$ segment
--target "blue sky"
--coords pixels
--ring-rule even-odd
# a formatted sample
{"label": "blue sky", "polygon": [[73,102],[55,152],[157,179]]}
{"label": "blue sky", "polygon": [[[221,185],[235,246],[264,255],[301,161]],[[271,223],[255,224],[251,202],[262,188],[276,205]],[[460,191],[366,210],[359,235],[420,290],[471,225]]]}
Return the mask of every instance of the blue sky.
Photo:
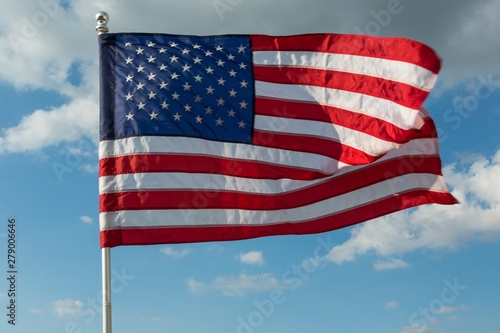
{"label": "blue sky", "polygon": [[[466,332],[497,333],[500,326],[500,159],[500,58],[500,0],[413,1],[407,0],[339,1],[257,0],[129,1],[81,1],[32,0],[3,4],[0,21],[0,253],[0,332],[93,332],[101,330],[100,298],[101,280],[101,255],[99,245],[97,167],[98,113],[98,55],[94,15],[101,10],[109,12],[111,32],[158,32],[199,35],[237,33],[291,34],[313,32],[363,33],[416,39],[433,47],[444,60],[439,82],[425,104],[439,128],[445,179],[462,204],[455,206],[424,206],[337,231],[317,235],[272,237],[235,242],[113,248],[113,331],[126,333],[139,331],[231,333],[302,332],[379,332],[383,333]],[[7,222],[10,217],[17,220],[16,326],[8,325]]]}

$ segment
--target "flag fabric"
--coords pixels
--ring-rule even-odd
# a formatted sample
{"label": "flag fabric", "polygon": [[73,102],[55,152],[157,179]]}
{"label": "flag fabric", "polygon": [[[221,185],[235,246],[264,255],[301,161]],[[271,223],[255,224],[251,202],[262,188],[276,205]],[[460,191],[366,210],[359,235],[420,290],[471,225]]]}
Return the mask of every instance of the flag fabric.
{"label": "flag fabric", "polygon": [[248,239],[270,235],[318,233],[345,227],[413,206],[430,203],[453,204],[457,202],[449,192],[442,177],[436,130],[432,120],[421,105],[436,82],[441,63],[435,52],[424,44],[402,38],[379,38],[359,35],[313,34],[279,37],[259,35],[185,36],[158,34],[123,33],[99,35],[101,104],[99,160],[100,223],[101,247]]}

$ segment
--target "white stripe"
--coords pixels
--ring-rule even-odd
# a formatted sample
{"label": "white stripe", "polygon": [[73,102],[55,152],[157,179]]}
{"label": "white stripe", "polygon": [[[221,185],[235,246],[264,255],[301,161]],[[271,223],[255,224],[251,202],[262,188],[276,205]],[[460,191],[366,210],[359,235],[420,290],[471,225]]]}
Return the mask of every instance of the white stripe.
{"label": "white stripe", "polygon": [[336,173],[339,169],[349,165],[331,158],[320,155],[309,153],[290,151],[279,149],[256,146],[249,144],[228,143],[205,140],[196,138],[182,137],[169,137],[144,136],[140,137],[132,137],[114,140],[101,141],[99,144],[99,158],[124,156],[134,154],[146,154],[151,153],[164,154],[174,154],[221,157],[249,161],[260,161],[265,163],[281,165],[330,174]]}
{"label": "white stripe", "polygon": [[[400,156],[435,155],[436,151],[436,144],[435,140],[429,139],[422,139],[413,141],[396,152],[391,151],[391,153],[376,161],[367,166],[365,165],[343,169],[343,171],[329,177],[311,181],[284,179],[260,179],[246,178],[216,174],[206,174],[176,173],[172,172],[166,173],[145,173],[123,174],[111,176],[101,176],[99,179],[99,188],[100,194],[126,191],[168,190],[172,189],[179,190],[185,189],[194,191],[199,190],[230,191],[255,194],[280,194],[294,191],[309,187],[325,181],[329,181],[346,173],[362,168],[369,167],[393,158]],[[413,166],[403,165],[400,166],[406,170],[412,172],[408,168]],[[418,167],[419,160],[415,159],[415,167]]]}
{"label": "white stripe", "polygon": [[380,119],[389,122],[398,127],[404,129],[419,129],[424,123],[419,110],[408,108],[386,99],[378,98],[359,93],[351,92],[328,88],[313,86],[301,85],[279,84],[260,81],[255,81],[255,92],[256,96],[264,97],[282,100],[299,101],[324,105],[343,109]]}
{"label": "white stripe", "polygon": [[[132,137],[114,140],[100,141],[99,146],[99,158],[116,157],[138,154],[176,154],[221,157],[249,161],[261,161],[272,164],[277,164],[325,173],[330,175],[346,169],[349,165],[321,155],[248,145],[231,143],[224,143],[184,137],[169,137],[144,136],[140,137]],[[390,151],[375,163],[400,156],[438,155],[437,139],[433,138],[413,140],[403,145],[398,149]]]}
{"label": "white stripe", "polygon": [[168,210],[150,210],[106,212],[100,214],[100,230],[133,227],[187,226],[230,225],[263,225],[287,222],[301,222],[353,209],[392,196],[396,193],[401,193],[419,188],[443,193],[448,192],[443,177],[430,174],[409,174],[388,180],[319,202],[298,208],[267,211],[226,209]]}
{"label": "white stripe", "polygon": [[253,194],[279,194],[297,190],[325,181],[325,179],[320,179],[311,181],[303,180],[280,179],[278,180],[252,179],[214,174],[202,174],[180,173],[168,172],[170,173],[158,173],[153,173],[120,174],[115,176],[103,176],[99,178],[99,184],[100,194],[126,191],[166,190],[201,190],[232,191]]}
{"label": "white stripe", "polygon": [[286,134],[290,133],[310,136],[313,137],[321,137],[335,141],[362,151],[372,156],[378,156],[384,154],[393,149],[399,148],[402,145],[380,139],[365,133],[354,130],[341,126],[329,123],[318,121],[262,116],[256,115],[254,123],[255,129]]}
{"label": "white stripe", "polygon": [[303,67],[345,72],[372,76],[404,83],[429,92],[435,84],[437,78],[437,74],[414,64],[401,61],[361,56],[315,52],[285,51],[253,51],[253,62],[255,65],[272,66],[286,66]]}

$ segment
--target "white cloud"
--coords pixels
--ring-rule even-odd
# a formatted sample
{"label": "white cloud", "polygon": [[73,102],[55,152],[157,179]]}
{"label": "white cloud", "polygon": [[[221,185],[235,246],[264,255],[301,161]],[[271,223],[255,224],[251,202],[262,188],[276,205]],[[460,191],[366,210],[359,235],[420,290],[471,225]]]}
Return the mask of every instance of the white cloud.
{"label": "white cloud", "polygon": [[457,307],[444,306],[440,307],[436,312],[436,314],[447,314],[457,312],[462,312],[467,310],[467,308],[463,305],[461,305]]}
{"label": "white cloud", "polygon": [[253,275],[241,274],[237,277],[227,276],[218,276],[209,284],[199,282],[191,278],[187,280],[190,289],[193,293],[210,290],[220,291],[225,296],[232,297],[237,296],[241,297],[251,293],[277,289],[287,289],[292,286],[281,282],[270,273],[263,273],[265,274]]}
{"label": "white cloud", "polygon": [[357,256],[371,253],[375,253],[384,257],[402,254],[422,248],[435,249],[457,249],[466,242],[476,239],[484,240],[497,239],[500,235],[500,174],[500,150],[495,155],[488,159],[481,156],[464,160],[461,165],[455,164],[445,167],[443,171],[448,184],[453,188],[452,194],[462,203],[454,206],[438,205],[428,205],[390,215],[360,224],[352,229],[350,239],[332,249],[328,255],[329,260],[339,264],[348,261],[354,260]]}
{"label": "white cloud", "polygon": [[30,313],[35,314],[39,314],[43,313],[43,311],[39,309],[33,308],[32,307],[29,311]]}
{"label": "white cloud", "polygon": [[30,152],[42,149],[48,146],[77,140],[88,135],[93,138],[97,138],[98,133],[98,113],[99,107],[95,102],[85,99],[78,99],[62,106],[49,111],[37,110],[33,113],[22,118],[20,122],[17,126],[2,130],[2,136],[0,139],[0,153],[5,152]]}
{"label": "white cloud", "polygon": [[408,267],[410,265],[408,263],[400,259],[390,259],[392,260],[382,261],[378,261],[374,263],[374,269],[378,271],[385,270],[395,269]]}
{"label": "white cloud", "polygon": [[188,286],[191,292],[194,293],[198,293],[207,291],[209,289],[207,285],[205,283],[199,282],[192,278],[188,278],[187,281]]}
{"label": "white cloud", "polygon": [[65,142],[73,142],[87,135],[93,138],[98,138],[98,112],[99,108],[95,101],[84,99],[76,99],[69,103],[49,111],[41,110],[37,110],[33,113],[22,118],[20,122],[17,126],[2,130],[2,137],[0,137],[0,153],[11,152],[31,152],[39,150],[51,145],[55,145]]}
{"label": "white cloud", "polygon": [[191,248],[176,249],[172,247],[162,247],[160,250],[160,252],[166,255],[175,259],[179,259],[185,256],[191,252]]}
{"label": "white cloud", "polygon": [[53,303],[53,312],[59,317],[63,317],[68,315],[71,316],[75,316],[79,315],[82,309],[83,304],[81,301],[77,300],[67,299],[63,299],[65,300],[58,300]]}
{"label": "white cloud", "polygon": [[385,303],[385,308],[389,309],[396,308],[400,305],[399,304],[397,301],[389,301]]}
{"label": "white cloud", "polygon": [[240,253],[237,258],[241,263],[251,265],[264,265],[265,261],[263,257],[262,251],[250,251],[246,253]]}
{"label": "white cloud", "polygon": [[88,216],[82,216],[81,215],[80,220],[83,222],[87,224],[89,224],[93,222],[92,218]]}

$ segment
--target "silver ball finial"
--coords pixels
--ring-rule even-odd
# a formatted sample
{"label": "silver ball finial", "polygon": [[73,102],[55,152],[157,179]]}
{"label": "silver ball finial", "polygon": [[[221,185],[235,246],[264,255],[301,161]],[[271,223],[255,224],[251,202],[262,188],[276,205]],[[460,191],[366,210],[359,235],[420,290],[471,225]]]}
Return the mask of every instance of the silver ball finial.
{"label": "silver ball finial", "polygon": [[109,20],[109,16],[106,12],[100,11],[102,12],[98,12],[95,17],[96,17],[97,24],[96,27],[96,31],[98,35],[105,33],[107,33],[109,30],[107,26],[107,24]]}

